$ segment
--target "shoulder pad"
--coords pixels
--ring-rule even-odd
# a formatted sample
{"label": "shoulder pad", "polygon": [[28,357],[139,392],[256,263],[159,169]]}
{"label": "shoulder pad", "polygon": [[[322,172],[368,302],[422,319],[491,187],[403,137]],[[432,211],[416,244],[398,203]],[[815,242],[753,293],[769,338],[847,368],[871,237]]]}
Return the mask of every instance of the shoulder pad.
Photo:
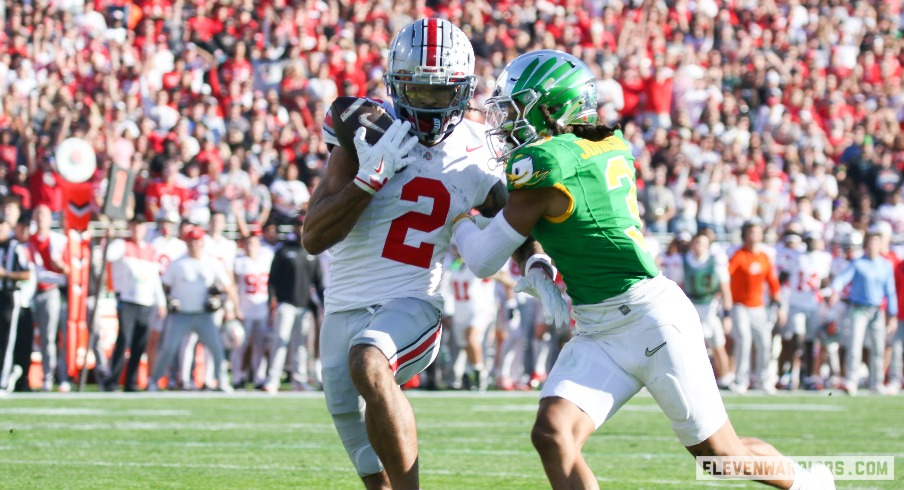
{"label": "shoulder pad", "polygon": [[516,151],[508,161],[506,167],[506,178],[509,190],[528,188],[540,188],[551,187],[561,181],[561,171],[550,154],[538,145],[528,145]]}

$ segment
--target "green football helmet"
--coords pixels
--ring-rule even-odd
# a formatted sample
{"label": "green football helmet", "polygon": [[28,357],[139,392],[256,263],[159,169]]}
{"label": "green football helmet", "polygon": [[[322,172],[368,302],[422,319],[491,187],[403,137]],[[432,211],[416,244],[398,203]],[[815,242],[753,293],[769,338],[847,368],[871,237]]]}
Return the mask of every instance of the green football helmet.
{"label": "green football helmet", "polygon": [[597,120],[597,102],[594,75],[584,62],[570,54],[555,50],[538,50],[521,55],[509,63],[497,80],[495,89],[486,103],[487,112],[486,121],[488,146],[496,155],[497,161],[506,161],[513,152],[549,134],[548,124],[538,108],[542,105],[546,105],[551,116],[562,126],[573,124],[595,124]]}

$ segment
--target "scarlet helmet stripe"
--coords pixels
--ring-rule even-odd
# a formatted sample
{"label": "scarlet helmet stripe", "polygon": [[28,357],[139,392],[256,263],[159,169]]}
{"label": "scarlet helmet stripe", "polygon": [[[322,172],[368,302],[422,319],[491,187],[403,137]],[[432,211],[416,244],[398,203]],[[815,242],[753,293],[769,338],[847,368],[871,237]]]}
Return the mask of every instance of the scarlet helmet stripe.
{"label": "scarlet helmet stripe", "polygon": [[426,25],[426,61],[426,66],[438,66],[437,61],[438,53],[439,49],[438,45],[439,41],[439,28],[437,19],[428,19]]}

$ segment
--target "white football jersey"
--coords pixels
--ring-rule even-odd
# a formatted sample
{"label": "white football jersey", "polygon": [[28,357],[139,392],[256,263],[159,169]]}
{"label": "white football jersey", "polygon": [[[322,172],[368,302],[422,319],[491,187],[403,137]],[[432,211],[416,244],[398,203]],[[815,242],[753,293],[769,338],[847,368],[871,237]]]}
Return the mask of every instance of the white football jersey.
{"label": "white football jersey", "polygon": [[257,255],[254,259],[246,255],[239,256],[235,261],[234,270],[238,287],[239,307],[246,315],[254,309],[259,309],[262,305],[266,307],[269,295],[268,289],[270,269],[274,254],[262,246]]}
{"label": "white football jersey", "polygon": [[160,264],[160,272],[161,276],[165,273],[171,263],[187,254],[187,246],[185,242],[175,237],[167,237],[160,235],[153,239],[151,244],[155,251],[158,263]]}
{"label": "white football jersey", "polygon": [[[830,270],[830,277],[833,278],[842,274],[846,271],[853,259],[849,259],[846,255],[832,257],[832,260]],[[848,299],[849,297],[851,287],[851,283],[848,283],[841,291],[837,291],[841,299]]]}
{"label": "white football jersey", "polygon": [[805,253],[783,245],[777,245],[775,248],[775,256],[773,262],[774,268],[777,274],[784,272],[790,273],[792,269],[794,269],[800,255],[804,255]]}
{"label": "white football jersey", "polygon": [[326,294],[326,313],[371,306],[399,298],[416,298],[426,300],[441,310],[443,302],[440,291],[443,259],[451,239],[453,218],[483,203],[493,185],[502,180],[502,168],[492,169],[490,152],[486,147],[483,125],[465,119],[446,140],[432,147],[417,144],[409,154],[417,160],[395,174],[373,198],[345,240],[330,249],[329,285]]}
{"label": "white football jersey", "polygon": [[815,308],[821,300],[819,295],[822,281],[828,276],[830,263],[825,261],[823,253],[819,252],[799,253],[793,261],[789,262],[786,270],[788,274],[789,304],[805,308]]}
{"label": "white football jersey", "polygon": [[495,281],[489,278],[483,279],[477,277],[460,259],[453,262],[449,271],[449,287],[455,302],[455,316],[463,315],[468,316],[483,314],[494,314],[496,310]]}
{"label": "white football jersey", "polygon": [[234,265],[237,253],[237,246],[235,241],[222,236],[215,239],[209,235],[204,235],[204,255],[217,259],[230,274]]}

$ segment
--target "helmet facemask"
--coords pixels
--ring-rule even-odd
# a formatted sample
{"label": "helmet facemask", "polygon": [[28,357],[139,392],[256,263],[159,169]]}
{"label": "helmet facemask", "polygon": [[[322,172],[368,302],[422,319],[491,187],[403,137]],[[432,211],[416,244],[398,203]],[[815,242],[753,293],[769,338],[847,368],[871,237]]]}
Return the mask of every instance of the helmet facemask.
{"label": "helmet facemask", "polygon": [[540,97],[534,89],[527,89],[507,96],[493,97],[487,100],[486,131],[488,146],[498,161],[505,161],[516,150],[536,140],[539,136],[537,131],[528,120],[526,116],[535,106]]}
{"label": "helmet facemask", "polygon": [[476,86],[476,79],[475,75],[447,74],[444,67],[429,68],[417,66],[415,73],[401,72],[389,72],[383,76],[390,96],[393,100],[399,116],[411,122],[413,131],[424,144],[431,145],[437,144],[450,134],[461,120]]}
{"label": "helmet facemask", "polygon": [[486,101],[487,114],[486,119],[487,141],[498,162],[505,162],[515,151],[544,137],[559,134],[556,128],[550,126],[554,120],[556,126],[581,125],[591,125],[597,123],[595,80],[593,75],[583,62],[566,53],[550,50],[542,50],[523,55],[510,63],[499,77],[492,96]]}

